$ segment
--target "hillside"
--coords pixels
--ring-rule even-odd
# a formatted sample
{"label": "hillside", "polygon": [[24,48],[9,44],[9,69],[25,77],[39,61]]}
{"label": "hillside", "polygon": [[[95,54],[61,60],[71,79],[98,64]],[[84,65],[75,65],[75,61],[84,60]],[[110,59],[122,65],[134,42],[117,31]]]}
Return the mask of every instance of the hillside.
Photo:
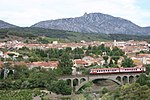
{"label": "hillside", "polygon": [[10,24],[1,20],[0,21],[0,29],[5,28],[13,28],[17,27],[17,26]]}
{"label": "hillside", "polygon": [[35,39],[41,37],[45,37],[50,41],[56,40],[66,42],[77,42],[83,40],[88,41],[92,41],[96,40],[101,41],[106,41],[111,39],[105,34],[99,34],[81,33],[68,31],[58,30],[50,29],[36,28],[26,27],[22,28],[20,27],[18,28],[14,28],[4,29],[0,29],[0,37],[1,41],[11,40],[15,38],[13,37],[21,37],[22,40],[23,40],[22,38],[27,39],[25,38],[31,39]]}
{"label": "hillside", "polygon": [[112,34],[116,33],[117,34],[145,34],[149,31],[137,25],[128,20],[121,18],[115,17],[108,15],[100,13],[88,13],[90,14],[85,13],[83,16],[79,17],[71,18],[67,18],[54,20],[50,20],[39,22],[31,26],[32,27],[37,27],[49,29],[55,29],[71,31],[75,32],[88,33],[99,33]]}
{"label": "hillside", "polygon": [[45,37],[46,41],[48,40],[50,42],[54,40],[60,41],[63,42],[78,42],[82,40],[89,41],[111,41],[116,40],[120,41],[125,40],[143,40],[150,41],[150,36],[144,35],[138,35],[122,34],[102,34],[92,33],[94,34],[86,33],[73,32],[69,31],[59,30],[49,29],[39,28],[23,27],[25,28],[17,27],[19,28],[2,29],[0,29],[0,41],[16,40],[22,40],[26,41],[27,40],[29,41],[36,40],[41,37]]}

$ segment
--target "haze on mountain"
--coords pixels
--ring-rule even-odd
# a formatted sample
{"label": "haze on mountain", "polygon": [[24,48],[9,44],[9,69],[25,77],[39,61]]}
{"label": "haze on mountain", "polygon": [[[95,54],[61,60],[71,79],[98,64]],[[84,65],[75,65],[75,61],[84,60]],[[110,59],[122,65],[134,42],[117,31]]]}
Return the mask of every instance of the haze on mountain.
{"label": "haze on mountain", "polygon": [[5,28],[14,28],[18,27],[18,26],[11,24],[8,23],[1,20],[0,21],[0,29]]}
{"label": "haze on mountain", "polygon": [[49,29],[55,29],[71,31],[85,33],[100,33],[111,34],[115,33],[124,34],[148,34],[150,33],[150,29],[148,28],[141,27],[135,24],[128,20],[122,18],[116,17],[114,17],[110,15],[99,13],[88,13],[90,14],[85,13],[84,15],[80,17],[70,18],[65,18],[61,19],[53,20],[42,21],[35,24],[30,27],[37,27]]}

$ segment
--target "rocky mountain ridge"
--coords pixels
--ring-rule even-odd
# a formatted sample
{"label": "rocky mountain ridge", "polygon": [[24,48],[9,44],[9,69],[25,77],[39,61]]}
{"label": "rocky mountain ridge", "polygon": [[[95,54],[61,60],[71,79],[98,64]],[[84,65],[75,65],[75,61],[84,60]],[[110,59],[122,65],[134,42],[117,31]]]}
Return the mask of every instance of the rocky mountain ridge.
{"label": "rocky mountain ridge", "polygon": [[5,28],[14,28],[18,27],[18,26],[11,24],[8,23],[4,21],[0,20],[0,29]]}
{"label": "rocky mountain ridge", "polygon": [[71,31],[85,33],[100,33],[111,34],[115,33],[124,34],[145,34],[150,33],[150,31],[147,29],[139,26],[135,24],[128,20],[122,18],[116,17],[114,17],[110,15],[99,13],[88,13],[90,14],[85,13],[83,16],[79,17],[72,18],[68,18],[53,20],[42,21],[35,24],[30,27],[37,27],[51,29],[55,29]]}

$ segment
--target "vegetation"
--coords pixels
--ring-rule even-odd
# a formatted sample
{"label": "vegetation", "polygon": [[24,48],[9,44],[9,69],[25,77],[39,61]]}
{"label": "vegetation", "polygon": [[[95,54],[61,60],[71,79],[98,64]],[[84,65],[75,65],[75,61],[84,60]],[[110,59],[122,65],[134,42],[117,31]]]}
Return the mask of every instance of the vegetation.
{"label": "vegetation", "polygon": [[135,66],[131,58],[124,57],[126,58],[122,61],[122,65],[120,66],[127,67],[134,67]]}
{"label": "vegetation", "polygon": [[132,83],[134,84],[127,84],[116,90],[112,92],[106,93],[102,98],[102,100],[148,100],[150,99],[149,94],[150,96],[150,89],[147,85],[141,86],[137,83]]}
{"label": "vegetation", "polygon": [[106,92],[104,96],[103,95],[102,100],[148,100],[150,99],[149,94],[150,96],[150,76],[146,76],[145,74],[141,74],[137,81],[136,82],[136,83],[129,84],[123,85],[123,86],[119,88],[114,91],[108,92],[108,93]]}
{"label": "vegetation", "polygon": [[14,39],[17,39],[19,37],[25,38],[27,42],[31,41],[31,39],[35,39],[40,36],[41,37],[49,37],[45,39],[41,39],[41,38],[37,40],[38,42],[45,43],[50,42],[54,40],[69,42],[72,41],[77,42],[82,40],[89,41],[96,41],[94,40],[100,41],[104,41],[123,40],[145,40],[149,42],[150,40],[149,41],[150,36],[141,35],[137,35],[121,34],[101,34],[91,33],[93,34],[87,33],[80,33],[67,31],[59,30],[50,29],[36,28],[27,27],[21,28],[23,27],[16,27],[18,28],[1,29],[0,30],[0,35],[1,41],[6,41],[15,37],[18,37]]}
{"label": "vegetation", "polygon": [[[27,40],[28,42],[32,40],[31,39],[37,39],[37,41],[38,42],[45,43],[50,42],[54,40],[62,41],[67,42],[78,42],[82,40],[88,41],[92,41],[96,40],[105,41],[110,39],[106,36],[102,34],[96,34],[82,33],[72,32],[60,30],[49,29],[39,28],[33,28],[29,27],[19,28],[21,27],[17,28],[3,29],[0,29],[0,38],[4,40],[5,41],[10,39],[15,36],[15,37],[18,36],[16,37],[21,37]],[[45,38],[43,39],[41,39],[41,36]],[[28,37],[29,39],[27,39]],[[38,39],[36,38],[40,38]],[[16,39],[17,41],[17,38]]]}
{"label": "vegetation", "polygon": [[0,90],[0,100],[32,100],[33,97],[37,95],[40,95],[35,93],[39,92],[39,90],[33,90],[27,89],[29,90],[26,89],[24,90],[14,90],[16,91],[8,90]]}
{"label": "vegetation", "polygon": [[[60,94],[71,94],[71,87],[67,85],[65,81],[56,80],[59,75],[59,70],[51,70],[51,69],[48,71],[39,67],[40,68],[35,68],[31,70],[27,69],[27,67],[21,66],[13,66],[15,67],[10,69],[10,67],[4,66],[4,74],[6,74],[6,71],[9,70],[8,74],[4,79],[3,75],[4,77],[3,73],[1,74],[0,85],[0,89],[3,90],[10,90],[27,89],[36,89],[34,88],[44,89]],[[14,73],[11,72],[11,69],[15,70],[14,71]]]}

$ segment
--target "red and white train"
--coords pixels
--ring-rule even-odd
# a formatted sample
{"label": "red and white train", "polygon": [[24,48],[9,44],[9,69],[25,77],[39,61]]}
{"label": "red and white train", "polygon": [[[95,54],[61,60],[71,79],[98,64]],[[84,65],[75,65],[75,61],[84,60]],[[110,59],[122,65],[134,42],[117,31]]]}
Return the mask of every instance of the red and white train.
{"label": "red and white train", "polygon": [[146,68],[144,67],[133,67],[129,68],[96,68],[90,69],[89,75],[90,73],[91,75],[94,74],[92,75],[97,74],[111,74],[124,73],[134,73],[132,72],[137,73],[142,73],[146,71]]}

